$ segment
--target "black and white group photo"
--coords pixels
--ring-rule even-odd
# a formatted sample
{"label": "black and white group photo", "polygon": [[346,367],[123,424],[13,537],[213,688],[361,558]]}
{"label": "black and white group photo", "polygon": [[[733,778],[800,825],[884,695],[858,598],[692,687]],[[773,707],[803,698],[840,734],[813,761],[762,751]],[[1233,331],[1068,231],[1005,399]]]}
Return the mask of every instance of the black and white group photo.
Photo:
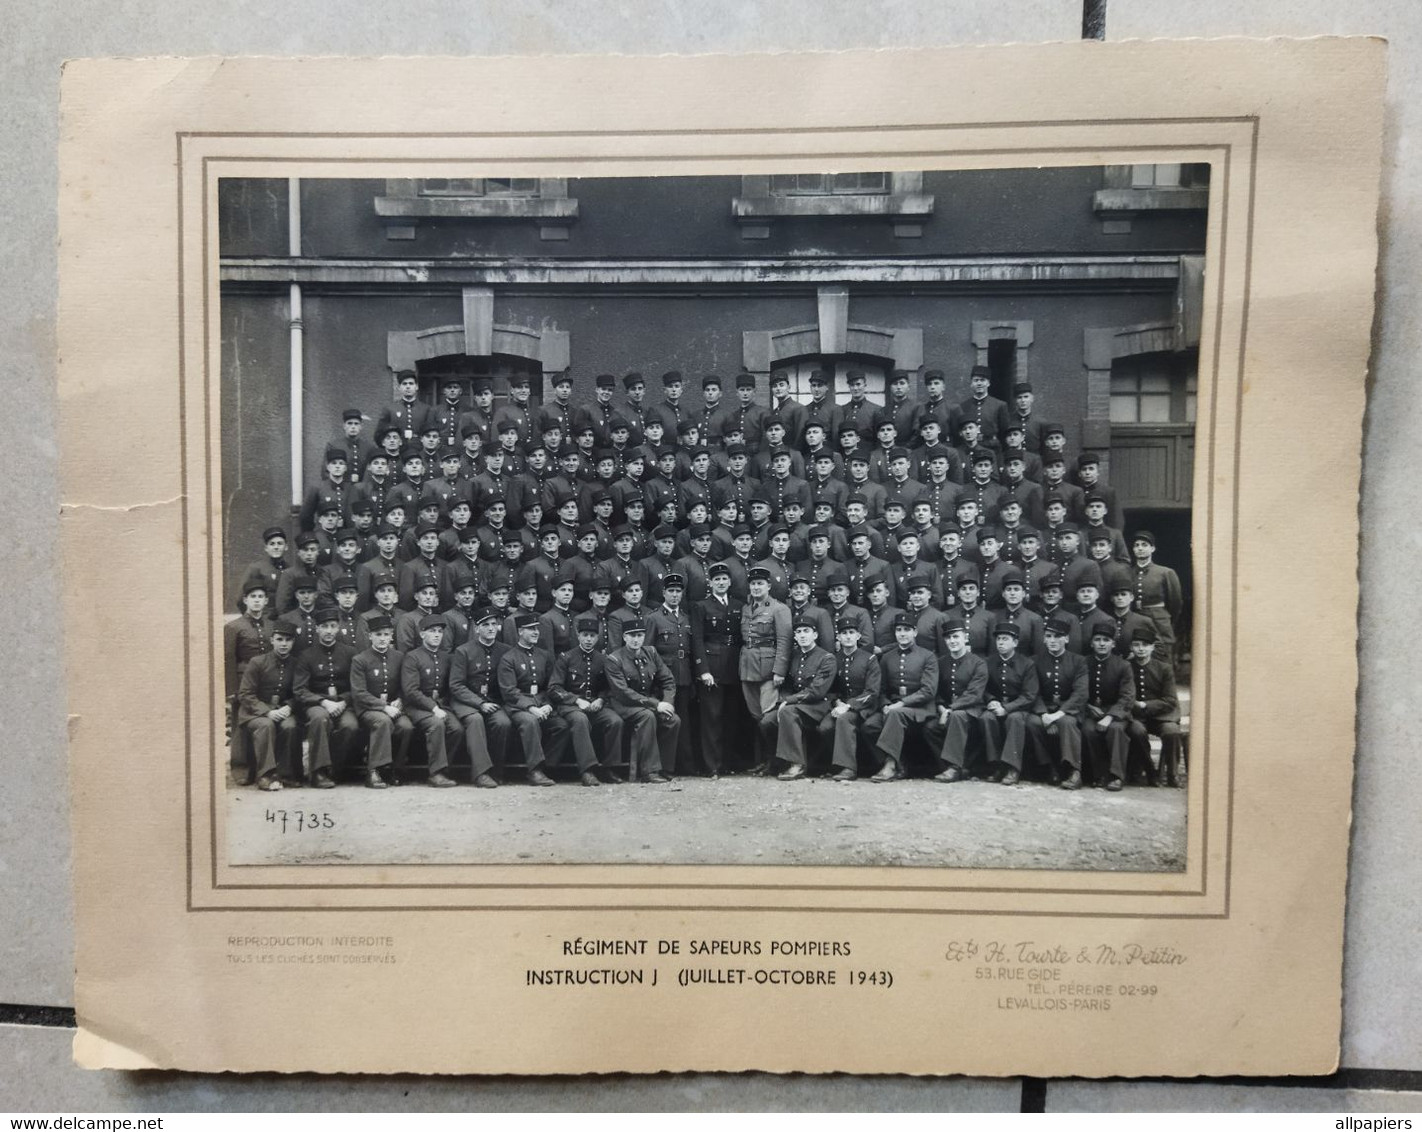
{"label": "black and white group photo", "polygon": [[[225,749],[216,752],[233,861],[855,864],[1178,872],[1185,867],[1188,782],[1207,752],[1190,744],[1192,591],[1191,514],[1209,165],[1161,165],[640,177],[223,178],[218,199]],[[310,814],[329,835],[296,845],[267,838],[274,812]]]}

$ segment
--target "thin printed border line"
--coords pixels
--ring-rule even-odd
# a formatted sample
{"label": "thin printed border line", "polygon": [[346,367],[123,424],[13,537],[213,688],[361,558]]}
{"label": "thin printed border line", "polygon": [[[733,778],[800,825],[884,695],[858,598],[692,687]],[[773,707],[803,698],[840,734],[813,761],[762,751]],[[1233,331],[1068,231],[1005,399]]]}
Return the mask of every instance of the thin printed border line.
{"label": "thin printed border line", "polygon": [[[184,208],[182,185],[184,139],[197,137],[408,138],[446,137],[673,136],[686,132],[709,135],[732,134],[852,133],[857,127],[815,127],[807,129],[781,128],[758,130],[663,131],[596,131],[531,133],[445,134],[285,133],[233,132],[229,133],[181,132],[177,134],[178,159],[179,305],[180,340],[186,353],[186,313],[182,256],[184,235],[182,219]],[[1245,255],[1244,293],[1242,302],[1239,358],[1242,369],[1246,341],[1249,292],[1249,267],[1252,244],[1254,192],[1259,126],[1257,116],[1240,117],[1089,120],[1003,123],[898,125],[884,128],[888,132],[1086,125],[1110,125],[1226,122],[1251,124],[1251,178],[1248,201]],[[208,228],[208,166],[210,161],[330,164],[397,164],[415,160],[426,162],[470,160],[467,155],[451,158],[369,158],[365,157],[323,158],[276,157],[272,158],[240,157],[223,158],[208,156],[203,157],[203,261],[204,353],[203,358],[205,418],[204,422],[205,454],[211,469],[210,378],[210,315],[208,291],[210,244]],[[1000,889],[959,886],[893,886],[889,891],[1025,894],[1030,895],[1080,895],[1168,897],[1208,895],[1210,866],[1208,852],[1209,830],[1209,759],[1203,766],[1201,842],[1202,885],[1198,892],[1145,892],[1102,889]],[[1218,423],[1219,362],[1222,348],[1221,333],[1223,322],[1225,264],[1227,251],[1230,161],[1234,144],[1190,147],[1221,150],[1224,176],[1221,194],[1220,263],[1216,293],[1216,327],[1212,384],[1212,439],[1209,458],[1211,473],[1206,502],[1207,528],[1213,530],[1214,504],[1214,465],[1217,446],[1213,442]],[[317,891],[341,887],[372,889],[426,889],[433,886],[394,884],[314,886],[300,885],[222,885],[217,882],[216,760],[209,757],[209,776],[211,880],[213,891],[236,889],[306,890]],[[1220,913],[1182,914],[1085,913],[1076,915],[1087,916],[1142,918],[1228,918],[1229,906],[1233,820],[1233,756],[1236,716],[1232,703],[1229,715],[1229,795],[1227,805],[1224,911]],[[884,887],[776,884],[736,885],[662,885],[575,885],[579,888],[699,888],[713,890],[865,891],[884,892]],[[1020,149],[994,147],[990,148],[946,152],[941,149],[918,151],[870,151],[836,156],[891,157],[934,156],[988,156],[1020,154]],[[1238,552],[1238,467],[1241,456],[1241,435],[1238,424],[1242,409],[1242,389],[1241,385],[1236,392],[1236,431],[1234,460],[1236,509],[1233,520],[1231,556],[1231,577],[1237,576]],[[184,594],[185,660],[185,718],[191,735],[190,623],[188,562],[184,556]],[[184,776],[189,785],[187,820],[188,844],[189,910],[240,910],[235,908],[195,908],[193,901],[194,867],[192,853],[191,748]],[[185,357],[180,357],[179,370],[181,383],[179,402],[183,434],[180,452],[184,496],[187,500],[186,377]],[[1156,150],[1170,147],[1166,145],[1131,144],[1122,146],[1061,146],[1051,152],[1097,152],[1103,149],[1122,152]],[[669,910],[741,910],[736,908],[706,906],[608,905],[608,909],[665,908]],[[522,158],[489,156],[477,160],[527,160],[567,162],[608,159],[601,155],[597,157]],[[941,911],[957,914],[1068,915],[1072,913],[1019,911],[977,911],[946,909]],[[735,160],[774,159],[774,155],[721,155],[693,155],[693,160]],[[801,909],[801,911],[889,911],[931,914],[939,910],[907,909],[829,909]],[[209,625],[209,695],[215,695],[215,664],[212,658],[211,629]],[[1213,599],[1214,581],[1214,542],[1212,538],[1207,554],[1211,566],[1209,596]],[[213,545],[214,532],[210,524],[207,543],[209,574],[214,559]],[[1230,657],[1233,664],[1237,649],[1237,626],[1232,623]],[[469,889],[512,887],[516,885],[462,885],[436,886]],[[1204,687],[1207,719],[1212,684],[1207,678]],[[1211,619],[1207,618],[1205,628],[1206,658],[1211,638]],[[548,906],[510,906],[508,910],[544,910]],[[209,750],[215,749],[215,717],[209,734]],[[183,523],[185,550],[188,544],[188,522],[185,508]],[[208,507],[211,515],[213,483],[208,475]],[[550,884],[521,886],[553,889],[571,886]],[[505,910],[503,906],[463,906],[485,910]],[[1237,599],[1232,593],[1230,604],[1232,616],[1237,614]],[[416,910],[415,906],[403,905],[383,910]],[[363,910],[380,910],[379,907],[355,906]],[[664,161],[665,157],[633,159]],[[795,157],[811,157],[823,155],[806,154]],[[378,863],[359,867],[381,867]],[[310,910],[338,910],[333,907]],[[461,867],[452,862],[446,867]],[[617,157],[619,164],[627,159]],[[446,863],[434,863],[445,868]]]}

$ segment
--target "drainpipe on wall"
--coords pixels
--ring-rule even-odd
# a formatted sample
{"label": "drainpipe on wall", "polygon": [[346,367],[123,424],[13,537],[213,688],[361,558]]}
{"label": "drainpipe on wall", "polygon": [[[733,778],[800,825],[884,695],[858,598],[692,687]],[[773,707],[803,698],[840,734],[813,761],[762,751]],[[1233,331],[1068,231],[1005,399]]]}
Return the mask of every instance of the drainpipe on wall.
{"label": "drainpipe on wall", "polygon": [[[300,283],[292,282],[290,286],[289,307],[291,432],[290,437],[291,497],[292,508],[300,507],[302,500],[303,461],[302,454],[304,385],[302,300]],[[300,178],[288,178],[288,255],[294,259],[301,256]]]}

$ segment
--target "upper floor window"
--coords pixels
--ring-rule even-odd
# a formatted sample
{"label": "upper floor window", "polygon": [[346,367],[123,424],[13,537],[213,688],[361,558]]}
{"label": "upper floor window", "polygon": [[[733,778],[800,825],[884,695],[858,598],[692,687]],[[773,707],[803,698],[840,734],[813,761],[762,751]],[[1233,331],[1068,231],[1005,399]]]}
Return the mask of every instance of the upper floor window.
{"label": "upper floor window", "polygon": [[478,197],[487,196],[538,196],[540,192],[540,181],[536,178],[427,178],[418,182],[420,196]]}
{"label": "upper floor window", "polygon": [[861,172],[863,173],[811,174],[801,173],[770,176],[770,189],[772,193],[822,195],[844,194],[889,193],[889,174],[882,172]]}
{"label": "upper floor window", "polygon": [[778,220],[860,219],[877,218],[891,223],[894,236],[906,238],[921,237],[924,223],[934,212],[934,195],[924,191],[922,172],[868,172],[844,173],[807,173],[743,175],[740,194],[732,199],[732,213],[745,239],[769,239],[772,224]]}
{"label": "upper floor window", "polygon": [[1137,188],[1199,188],[1208,186],[1210,177],[1210,165],[1205,163],[1129,165],[1128,185],[1122,187]]}
{"label": "upper floor window", "polygon": [[578,217],[578,200],[569,196],[567,178],[506,178],[453,178],[387,179],[384,193],[374,197],[374,210],[384,223],[388,240],[415,240],[420,224],[480,221],[527,221],[536,225],[541,240],[568,240],[570,226]]}

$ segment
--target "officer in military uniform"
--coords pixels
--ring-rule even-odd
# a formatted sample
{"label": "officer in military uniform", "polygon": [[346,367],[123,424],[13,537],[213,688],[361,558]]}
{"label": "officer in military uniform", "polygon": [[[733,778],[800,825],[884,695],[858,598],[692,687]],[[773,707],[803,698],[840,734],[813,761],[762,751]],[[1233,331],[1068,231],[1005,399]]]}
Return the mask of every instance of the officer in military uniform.
{"label": "officer in military uniform", "polygon": [[830,709],[819,722],[818,729],[822,738],[833,738],[830,779],[841,782],[855,781],[858,770],[858,745],[860,729],[882,731],[882,720],[878,712],[882,674],[879,659],[870,648],[862,644],[863,637],[861,619],[851,616],[843,616],[836,621],[835,677],[830,694]]}
{"label": "officer in military uniform", "polygon": [[741,645],[742,604],[729,596],[731,570],[723,563],[715,563],[707,569],[708,596],[691,607],[692,658],[696,677],[701,757],[707,773],[716,778],[727,767],[726,754],[737,746],[729,740],[732,735],[738,740],[744,729],[739,706],[744,701],[739,689],[739,660]]}
{"label": "officer in military uniform", "polygon": [[673,675],[675,684],[673,704],[678,717],[682,722],[675,751],[675,761],[663,763],[663,772],[674,775],[688,773],[694,762],[692,747],[693,729],[692,719],[694,663],[691,620],[682,604],[686,581],[680,573],[666,573],[662,579],[662,603],[646,615],[647,643],[653,647]]}
{"label": "officer in military uniform", "polygon": [[621,754],[622,720],[608,704],[610,689],[606,674],[606,656],[598,650],[600,627],[597,617],[581,616],[575,622],[577,646],[555,659],[549,697],[555,706],[553,720],[571,743],[583,786],[590,787],[619,780],[611,770],[602,765],[598,755],[599,749],[606,757]]}
{"label": "officer in military uniform", "polygon": [[664,763],[674,757],[681,725],[672,702],[675,695],[675,678],[654,650],[645,648],[646,625],[640,618],[626,622],[623,628],[624,644],[608,657],[605,670],[611,691],[611,706],[630,730],[629,751],[629,780],[660,784],[670,781],[662,771]]}
{"label": "officer in military uniform", "polygon": [[498,700],[495,665],[507,647],[496,641],[501,619],[491,606],[485,604],[471,616],[473,635],[471,640],[455,649],[451,655],[449,683],[452,710],[464,728],[464,747],[470,759],[472,783],[479,788],[495,788],[498,784],[492,773],[493,768],[503,769],[512,722]]}
{"label": "officer in military uniform", "polygon": [[931,750],[938,751],[942,769],[934,776],[935,782],[954,783],[967,775],[972,745],[981,728],[988,675],[987,661],[970,649],[968,626],[961,616],[950,616],[945,626],[945,647],[938,655],[938,688],[937,717],[925,724],[924,733]]}
{"label": "officer in military uniform", "polygon": [[553,786],[554,782],[545,772],[544,729],[554,710],[548,699],[548,690],[552,675],[553,657],[537,647],[540,631],[539,617],[531,612],[522,612],[513,617],[518,643],[504,652],[497,664],[497,680],[501,700],[520,739],[526,762],[529,784],[537,786]]}
{"label": "officer in military uniform", "polygon": [[371,646],[352,660],[350,671],[351,694],[361,727],[368,735],[367,787],[379,789],[389,785],[382,774],[388,767],[397,775],[403,770],[413,726],[405,712],[401,700],[401,678],[402,654],[393,649],[394,627],[388,616],[378,615],[367,620]]}
{"label": "officer in military uniform", "polygon": [[903,747],[906,739],[913,731],[919,731],[937,715],[935,703],[939,676],[937,656],[915,643],[917,625],[914,616],[901,612],[894,620],[895,647],[880,656],[882,693],[884,699],[882,731],[877,735],[875,745],[883,757],[883,765],[870,780],[879,784],[904,778]]}
{"label": "officer in military uniform", "polygon": [[255,766],[255,782],[263,791],[279,791],[282,787],[281,776],[283,768],[290,779],[300,780],[300,753],[293,692],[294,663],[292,659],[295,631],[291,626],[278,623],[270,627],[271,651],[254,656],[243,671],[238,692],[237,726],[245,732],[252,744]]}
{"label": "officer in military uniform", "polygon": [[807,772],[805,734],[808,729],[817,727],[831,709],[829,698],[835,680],[836,666],[834,657],[818,645],[819,627],[814,619],[803,615],[794,622],[793,630],[795,645],[785,679],[779,689],[779,697],[771,709],[764,713],[760,725],[766,748],[774,747],[776,758],[789,765],[777,776],[780,781],[792,781],[805,777]]}
{"label": "officer in military uniform", "polygon": [[456,755],[463,736],[463,728],[450,707],[449,683],[451,651],[443,647],[447,624],[442,616],[431,614],[422,618],[419,628],[421,644],[404,656],[401,674],[402,699],[411,721],[424,737],[428,761],[428,784],[433,787],[452,787],[456,782],[445,773]]}
{"label": "officer in military uniform", "polygon": [[746,706],[756,727],[756,769],[763,773],[768,766],[769,753],[758,723],[776,701],[778,689],[788,671],[792,641],[792,624],[788,607],[770,597],[771,571],[763,565],[750,567],[747,576],[749,599],[742,611],[741,638],[738,673]]}

